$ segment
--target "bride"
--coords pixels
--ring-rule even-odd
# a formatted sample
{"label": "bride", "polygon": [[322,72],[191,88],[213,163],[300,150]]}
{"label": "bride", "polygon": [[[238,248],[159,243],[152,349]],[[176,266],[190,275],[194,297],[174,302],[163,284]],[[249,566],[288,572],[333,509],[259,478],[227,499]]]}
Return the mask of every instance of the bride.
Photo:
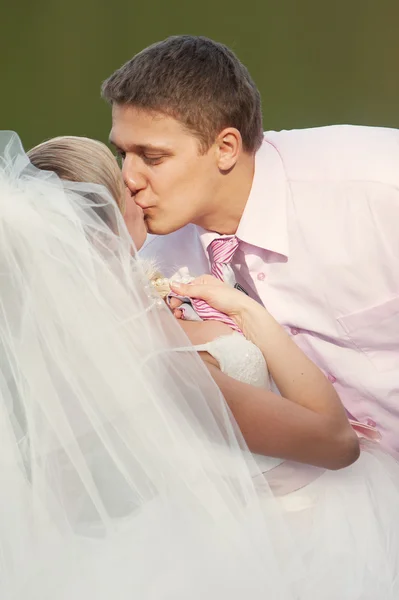
{"label": "bride", "polygon": [[[330,471],[262,457],[256,457],[258,466],[264,473],[278,499],[279,507],[284,512],[294,539],[291,546],[276,512],[272,531],[278,534],[274,558],[278,557],[283,546],[284,560],[279,565],[287,579],[271,597],[290,593],[294,582],[294,597],[306,600],[315,598],[358,600],[394,599],[398,596],[399,529],[396,506],[399,498],[399,470],[395,461],[381,451],[374,442],[362,442],[362,452],[359,460],[349,468],[338,471]],[[239,369],[228,347],[243,348],[244,340],[225,330],[217,340],[231,334],[227,344],[206,340],[200,346],[211,372],[225,396],[250,446],[261,454],[279,456],[335,469],[351,462],[357,457],[357,449],[342,410],[328,383],[292,344],[265,310],[231,288],[205,279],[191,285],[173,289],[182,295],[200,296],[235,319],[240,328],[256,344],[245,348],[255,365],[248,382],[270,388],[265,364],[253,350],[258,347],[267,361],[271,375],[286,399],[277,396],[266,389],[254,388],[244,383],[232,384],[229,374],[239,379],[247,359],[245,352],[239,355]],[[59,166],[42,164],[37,166],[54,169],[65,179],[82,180],[76,172],[79,161],[87,167],[87,150],[76,153],[72,161],[68,161],[71,145],[60,154]],[[132,234],[135,225],[140,230],[141,216],[126,197],[125,220]],[[218,442],[218,460],[223,455],[223,478],[236,467],[231,452],[223,453]],[[256,490],[262,500],[262,508],[269,516],[274,504],[267,486],[264,491]],[[57,153],[48,144],[29,153],[36,165],[45,148],[53,162]],[[114,232],[123,231],[118,222],[104,214],[105,207],[92,206],[92,210],[102,211],[101,218],[107,220]],[[118,242],[108,234],[106,241],[102,231],[100,247],[108,253]],[[181,376],[187,356],[187,352],[178,355],[176,365]],[[246,460],[257,484],[260,480],[259,471]],[[184,348],[183,338],[171,346],[176,350]],[[154,351],[157,360],[163,357],[158,346]],[[276,538],[268,531],[269,541]],[[110,174],[103,167],[98,172]],[[210,398],[212,413],[215,402]],[[244,369],[247,382],[249,369]],[[268,573],[269,563],[263,563]],[[68,172],[68,164],[75,173]],[[194,349],[185,345],[187,351]]]}

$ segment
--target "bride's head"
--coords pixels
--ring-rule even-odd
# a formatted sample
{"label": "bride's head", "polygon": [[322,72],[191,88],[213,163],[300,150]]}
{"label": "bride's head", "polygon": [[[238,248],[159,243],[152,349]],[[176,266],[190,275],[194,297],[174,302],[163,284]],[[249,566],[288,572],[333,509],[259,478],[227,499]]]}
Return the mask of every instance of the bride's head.
{"label": "bride's head", "polygon": [[39,169],[54,172],[62,179],[74,182],[92,183],[104,186],[110,193],[116,202],[124,218],[128,230],[138,250],[142,246],[146,238],[147,233],[141,208],[137,206],[131,194],[124,185],[120,169],[114,156],[104,143],[89,138],[72,136],[61,136],[46,141],[30,150],[27,154],[32,164]]}

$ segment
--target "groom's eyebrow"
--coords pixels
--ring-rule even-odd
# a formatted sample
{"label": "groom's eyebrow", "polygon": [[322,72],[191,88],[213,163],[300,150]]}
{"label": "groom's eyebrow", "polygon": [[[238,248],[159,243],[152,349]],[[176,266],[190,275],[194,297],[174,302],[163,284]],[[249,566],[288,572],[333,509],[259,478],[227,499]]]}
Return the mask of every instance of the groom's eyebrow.
{"label": "groom's eyebrow", "polygon": [[171,150],[165,146],[148,143],[148,144],[137,145],[133,145],[132,148],[133,151],[145,152],[149,151],[150,152],[161,152],[166,153],[171,152]]}
{"label": "groom's eyebrow", "polygon": [[109,143],[113,146],[118,149],[123,149],[124,151],[139,152],[155,152],[172,153],[171,149],[165,146],[158,146],[150,143],[146,144],[133,144],[125,146],[122,148],[115,142],[109,137]]}

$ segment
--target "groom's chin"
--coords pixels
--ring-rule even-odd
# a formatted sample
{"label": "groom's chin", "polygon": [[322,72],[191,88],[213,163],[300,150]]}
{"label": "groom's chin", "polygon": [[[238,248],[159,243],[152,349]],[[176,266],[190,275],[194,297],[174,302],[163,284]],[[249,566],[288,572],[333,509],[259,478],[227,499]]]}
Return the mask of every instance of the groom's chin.
{"label": "groom's chin", "polygon": [[152,219],[147,217],[144,222],[147,230],[148,234],[155,235],[166,235],[175,231],[179,229],[185,225],[179,224],[173,227],[169,222],[161,221],[156,219]]}
{"label": "groom's chin", "polygon": [[156,222],[154,223],[150,218],[146,217],[144,219],[144,223],[148,234],[155,235],[159,235],[158,228]]}

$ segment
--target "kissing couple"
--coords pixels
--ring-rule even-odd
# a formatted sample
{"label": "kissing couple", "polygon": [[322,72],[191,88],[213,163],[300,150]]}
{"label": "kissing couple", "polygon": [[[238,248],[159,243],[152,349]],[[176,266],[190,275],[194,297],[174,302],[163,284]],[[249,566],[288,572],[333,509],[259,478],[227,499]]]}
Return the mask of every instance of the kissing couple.
{"label": "kissing couple", "polygon": [[111,140],[122,160],[122,173],[107,147],[87,138],[56,137],[25,153],[16,134],[2,133],[0,190],[0,353],[3,501],[0,538],[4,556],[0,587],[3,598],[149,598],[241,598],[378,600],[397,598],[399,557],[399,467],[393,455],[398,450],[399,292],[399,243],[394,226],[398,212],[398,132],[393,129],[341,126],[263,134],[259,93],[247,70],[227,47],[202,37],[176,36],[145,49],[108,78],[101,91],[112,106]]}

